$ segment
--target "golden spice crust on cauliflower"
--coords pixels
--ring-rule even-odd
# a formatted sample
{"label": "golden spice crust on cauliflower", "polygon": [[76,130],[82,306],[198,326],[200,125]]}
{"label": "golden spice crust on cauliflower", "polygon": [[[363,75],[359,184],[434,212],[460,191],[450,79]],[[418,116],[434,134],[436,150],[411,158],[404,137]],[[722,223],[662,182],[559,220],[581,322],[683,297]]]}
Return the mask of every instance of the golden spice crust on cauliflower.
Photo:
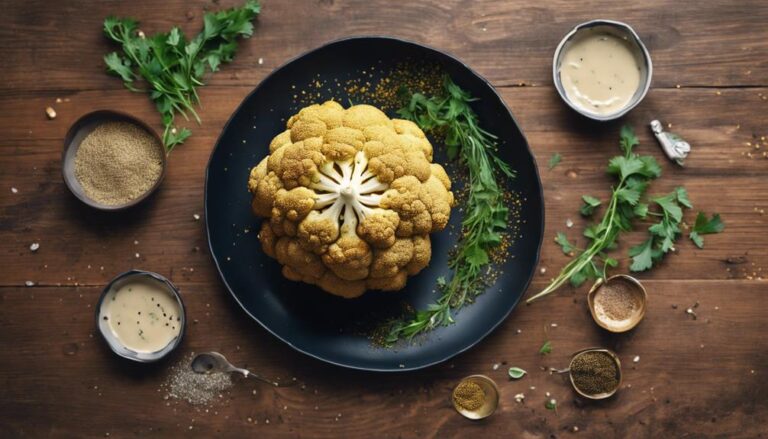
{"label": "golden spice crust on cauliflower", "polygon": [[283,275],[291,280],[315,284],[329,293],[348,298],[357,297],[370,289],[389,291],[403,289],[409,275],[414,275],[427,266],[431,257],[430,233],[440,231],[447,225],[454,202],[450,180],[443,167],[432,162],[433,148],[421,129],[413,122],[390,118],[374,106],[358,105],[345,109],[335,101],[304,107],[287,121],[287,129],[273,138],[269,145],[270,154],[251,170],[247,187],[253,196],[252,209],[255,215],[264,218],[259,235],[265,253],[282,264]]}

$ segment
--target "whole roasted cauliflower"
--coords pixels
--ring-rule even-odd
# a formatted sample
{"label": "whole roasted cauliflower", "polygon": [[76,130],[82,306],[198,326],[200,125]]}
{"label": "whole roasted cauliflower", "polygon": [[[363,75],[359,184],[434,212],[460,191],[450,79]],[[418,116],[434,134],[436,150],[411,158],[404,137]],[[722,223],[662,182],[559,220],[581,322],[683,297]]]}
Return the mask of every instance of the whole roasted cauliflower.
{"label": "whole roasted cauliflower", "polygon": [[454,202],[450,179],[441,165],[432,163],[433,148],[421,129],[410,121],[389,118],[377,108],[367,105],[356,105],[346,109],[333,100],[303,108],[288,120],[286,130],[275,137],[268,146],[270,154],[251,170],[248,186],[253,196],[252,207],[254,214],[264,218],[259,235],[265,253],[279,261],[285,278],[317,285],[329,293],[348,298],[358,297],[368,289],[399,290],[405,286],[408,276],[416,274],[428,265],[431,257],[430,233],[442,230],[447,225]]}

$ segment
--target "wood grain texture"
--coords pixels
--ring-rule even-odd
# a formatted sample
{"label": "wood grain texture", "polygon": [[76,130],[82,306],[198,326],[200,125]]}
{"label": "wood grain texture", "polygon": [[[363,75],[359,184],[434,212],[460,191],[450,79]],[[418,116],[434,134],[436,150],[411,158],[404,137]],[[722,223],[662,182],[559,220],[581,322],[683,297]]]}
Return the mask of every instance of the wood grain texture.
{"label": "wood grain texture", "polygon": [[[768,5],[763,1],[725,2],[624,2],[434,1],[393,3],[376,0],[267,1],[253,40],[243,43],[236,61],[217,74],[202,91],[204,125],[192,127],[194,136],[172,155],[167,179],[152,200],[120,217],[88,210],[69,194],[60,178],[60,156],[64,132],[82,114],[100,108],[119,108],[155,124],[159,116],[144,96],[131,93],[103,72],[101,57],[111,48],[100,34],[101,21],[108,14],[136,16],[148,33],[180,23],[191,33],[198,29],[203,9],[232,5],[236,2],[118,2],[33,1],[4,3],[0,24],[0,54],[6,62],[0,87],[0,385],[0,435],[40,437],[220,436],[231,437],[477,437],[761,437],[768,421],[767,359],[763,331],[767,296],[768,238],[766,231],[768,148],[765,113],[768,108]],[[577,213],[582,193],[606,197],[610,181],[603,172],[608,157],[615,154],[619,123],[591,124],[564,107],[551,85],[551,56],[557,42],[574,24],[597,16],[630,22],[649,46],[654,62],[654,85],[646,100],[625,119],[639,130],[642,151],[657,156],[666,174],[650,188],[657,194],[685,184],[697,210],[722,213],[727,232],[708,236],[703,251],[684,241],[659,269],[641,275],[651,295],[647,319],[629,335],[609,336],[590,322],[583,289],[566,288],[536,305],[519,307],[499,329],[475,348],[439,366],[408,374],[382,375],[353,372],[325,365],[294,352],[245,316],[222,288],[207,252],[202,215],[204,171],[212,147],[226,119],[252,87],[283,62],[326,41],[350,35],[387,34],[422,42],[454,53],[493,82],[523,128],[539,164],[546,200],[546,233],[539,270],[528,294],[542,287],[567,259],[551,240],[558,230],[576,238],[584,223]],[[117,360],[94,333],[93,307],[104,282],[132,266],[167,274],[182,289],[191,319],[182,352],[216,350],[268,376],[296,377],[303,386],[272,390],[244,380],[207,413],[163,399],[167,367],[133,367]],[[573,350],[597,344],[617,350],[625,366],[625,384],[615,399],[594,405],[578,399],[563,381],[539,368],[564,366]],[[466,421],[452,411],[448,397],[458,379],[472,373],[487,373],[499,382],[503,398],[499,413],[479,424]],[[693,153],[682,170],[665,160],[646,127],[651,118],[660,118],[693,144]],[[513,365],[530,371],[524,380],[509,382],[505,370]],[[546,391],[559,401],[557,413],[544,409]],[[553,353],[545,358],[536,353],[546,339],[552,340]],[[643,239],[640,229],[627,237],[618,251]],[[560,165],[549,171],[546,163],[554,152],[564,156]],[[693,321],[683,310],[697,302],[699,318]],[[43,109],[54,105],[59,117],[48,122]],[[515,403],[514,394],[525,393],[525,404]],[[28,248],[33,241],[42,245],[34,254]]]}

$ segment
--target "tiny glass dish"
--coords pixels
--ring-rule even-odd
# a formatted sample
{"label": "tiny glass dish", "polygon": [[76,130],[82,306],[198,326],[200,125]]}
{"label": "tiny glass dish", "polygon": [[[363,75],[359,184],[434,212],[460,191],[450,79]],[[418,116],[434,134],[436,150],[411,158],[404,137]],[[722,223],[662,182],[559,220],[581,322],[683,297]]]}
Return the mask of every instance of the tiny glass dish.
{"label": "tiny glass dish", "polygon": [[[599,400],[606,399],[614,395],[620,387],[622,382],[622,374],[620,361],[617,355],[611,350],[603,348],[588,348],[577,352],[573,355],[568,368],[569,376],[569,380],[574,390],[582,397],[593,400]],[[573,376],[570,372],[575,360],[582,355],[591,352],[601,352],[607,354],[613,361],[616,367],[617,375],[617,382],[615,388],[609,391],[595,394],[591,394],[587,393],[578,387],[574,380]]]}
{"label": "tiny glass dish", "polygon": [[[62,155],[62,173],[65,184],[75,197],[87,205],[96,209],[104,211],[119,211],[135,206],[147,198],[158,189],[166,174],[167,162],[166,152],[161,137],[149,125],[137,118],[128,114],[111,110],[98,110],[82,116],[70,127],[64,139],[64,147]],[[145,192],[139,196],[123,204],[114,205],[104,204],[88,196],[77,178],[75,171],[75,161],[79,147],[83,141],[96,127],[105,122],[126,122],[141,128],[151,136],[160,150],[161,164],[162,170],[156,182]]]}
{"label": "tiny glass dish", "polygon": [[[456,411],[465,417],[472,420],[478,420],[486,418],[493,414],[497,408],[499,403],[499,391],[495,382],[490,378],[484,375],[479,374],[464,377],[452,391],[451,398],[452,403]],[[468,410],[457,403],[454,396],[461,383],[470,382],[478,385],[483,391],[485,395],[483,404],[475,410]]]}
{"label": "tiny glass dish", "polygon": [[[555,51],[553,59],[553,82],[562,100],[571,108],[585,117],[598,121],[610,121],[620,118],[639,104],[645,97],[650,87],[652,78],[652,63],[650,55],[646,47],[634,29],[625,23],[617,21],[601,19],[596,19],[575,26],[561,41]],[[560,74],[563,58],[570,45],[579,38],[589,32],[608,34],[623,39],[628,42],[637,59],[640,70],[640,79],[638,87],[628,103],[616,111],[608,114],[600,114],[588,111],[571,101],[567,94]]]}
{"label": "tiny glass dish", "polygon": [[[158,361],[166,357],[179,346],[184,336],[186,324],[185,307],[179,291],[171,281],[159,274],[148,271],[134,269],[118,275],[106,285],[96,305],[96,321],[97,329],[112,351],[119,356],[126,359],[142,363],[149,363]],[[126,346],[113,331],[107,318],[103,306],[105,300],[110,294],[119,290],[122,286],[136,282],[149,283],[173,298],[178,305],[178,317],[179,333],[162,348],[152,352],[138,352]]]}
{"label": "tiny glass dish", "polygon": [[[592,287],[587,294],[587,303],[592,317],[595,323],[604,329],[614,333],[622,333],[630,330],[637,326],[644,317],[647,307],[647,293],[643,285],[636,279],[627,275],[615,275],[605,279],[600,278]],[[623,299],[627,303],[632,303],[632,308],[627,317],[620,319],[611,318],[610,313],[606,311],[600,301],[599,295],[603,293],[603,289],[617,288],[619,285],[623,287],[620,293],[623,297],[612,297],[611,300]]]}

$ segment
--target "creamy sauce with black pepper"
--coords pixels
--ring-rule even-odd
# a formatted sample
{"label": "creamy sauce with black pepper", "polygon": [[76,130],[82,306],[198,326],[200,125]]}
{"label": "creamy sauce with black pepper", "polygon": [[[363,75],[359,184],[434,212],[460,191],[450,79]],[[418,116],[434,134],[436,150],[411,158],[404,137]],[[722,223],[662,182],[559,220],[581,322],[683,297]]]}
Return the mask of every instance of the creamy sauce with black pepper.
{"label": "creamy sauce with black pepper", "polygon": [[641,70],[637,54],[628,41],[613,35],[602,33],[595,33],[578,37],[566,49],[560,65],[560,78],[569,101],[585,111],[600,115],[614,114],[627,106],[640,85]]}
{"label": "creamy sauce with black pepper", "polygon": [[151,281],[136,280],[122,285],[119,289],[110,291],[103,300],[100,311],[100,318],[107,321],[114,336],[128,349],[141,353],[149,353],[159,351],[171,343],[181,332],[180,306],[175,297],[158,285]]}

